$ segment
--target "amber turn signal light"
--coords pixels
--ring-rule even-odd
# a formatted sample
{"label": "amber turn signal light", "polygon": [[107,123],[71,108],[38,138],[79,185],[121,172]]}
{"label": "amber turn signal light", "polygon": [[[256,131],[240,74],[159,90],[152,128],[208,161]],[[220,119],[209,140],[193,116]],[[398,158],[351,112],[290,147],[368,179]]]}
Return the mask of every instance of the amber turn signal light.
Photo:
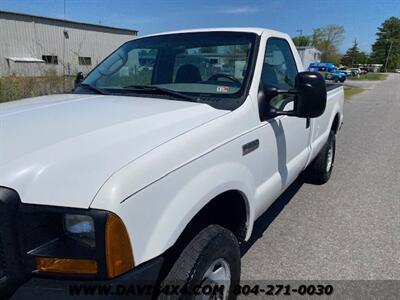
{"label": "amber turn signal light", "polygon": [[36,266],[38,271],[41,272],[63,273],[68,274],[96,274],[98,270],[97,266],[97,262],[93,260],[75,259],[54,258],[50,258],[36,257]]}
{"label": "amber turn signal light", "polygon": [[107,267],[107,272],[108,278],[112,278],[125,273],[130,270],[134,267],[134,260],[130,240],[127,232],[125,226],[120,218],[114,214],[110,213],[107,218],[106,226],[105,231],[105,248]]}

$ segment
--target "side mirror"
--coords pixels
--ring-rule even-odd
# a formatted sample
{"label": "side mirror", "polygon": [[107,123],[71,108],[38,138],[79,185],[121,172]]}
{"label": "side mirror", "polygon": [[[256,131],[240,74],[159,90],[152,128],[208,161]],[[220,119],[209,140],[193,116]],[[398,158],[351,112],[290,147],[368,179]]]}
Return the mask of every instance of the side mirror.
{"label": "side mirror", "polygon": [[295,110],[296,116],[304,118],[315,118],[321,116],[324,112],[326,107],[327,97],[326,83],[323,77],[320,73],[314,72],[302,72],[297,75],[295,85],[298,94],[295,101]]}
{"label": "side mirror", "polygon": [[74,88],[76,89],[80,83],[84,80],[84,77],[82,72],[78,72],[75,79],[74,84]]}
{"label": "side mirror", "polygon": [[[310,72],[302,72],[297,74],[295,82],[295,89],[287,90],[281,90],[274,88],[267,88],[261,87],[259,92],[260,108],[260,115],[272,117],[283,115],[294,116],[302,118],[313,118],[321,116],[324,112],[326,107],[327,94],[325,81],[321,74],[317,72]],[[270,104],[271,99],[280,94],[295,95],[294,100],[294,107],[293,111],[285,111],[271,107]]]}

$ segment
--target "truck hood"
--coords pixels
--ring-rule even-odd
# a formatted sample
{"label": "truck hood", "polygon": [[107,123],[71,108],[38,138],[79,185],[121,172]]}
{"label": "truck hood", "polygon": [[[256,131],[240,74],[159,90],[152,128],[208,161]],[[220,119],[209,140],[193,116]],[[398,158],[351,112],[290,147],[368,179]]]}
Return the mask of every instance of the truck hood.
{"label": "truck hood", "polygon": [[129,163],[176,137],[229,112],[215,109],[207,105],[182,101],[137,97],[64,94],[33,98],[0,105],[0,185],[14,189],[19,193],[22,202],[26,203],[84,208],[88,208],[100,188],[111,175]]}

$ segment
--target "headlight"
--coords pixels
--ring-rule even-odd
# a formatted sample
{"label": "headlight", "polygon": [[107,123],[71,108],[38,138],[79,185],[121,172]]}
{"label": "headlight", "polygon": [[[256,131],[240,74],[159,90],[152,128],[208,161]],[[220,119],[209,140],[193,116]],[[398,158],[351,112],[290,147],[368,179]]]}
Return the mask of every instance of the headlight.
{"label": "headlight", "polygon": [[21,241],[22,252],[26,255],[26,260],[29,264],[29,269],[35,272],[44,273],[52,273],[91,276],[99,279],[114,278],[132,269],[135,264],[129,235],[123,222],[117,215],[107,211],[91,209],[87,210],[83,209],[60,208],[56,207],[26,206],[22,205],[19,219],[19,232],[22,236]]}
{"label": "headlight", "polygon": [[90,216],[85,215],[69,214],[64,215],[64,225],[66,233],[72,238],[92,248],[96,247],[95,236],[95,228],[93,218]]}

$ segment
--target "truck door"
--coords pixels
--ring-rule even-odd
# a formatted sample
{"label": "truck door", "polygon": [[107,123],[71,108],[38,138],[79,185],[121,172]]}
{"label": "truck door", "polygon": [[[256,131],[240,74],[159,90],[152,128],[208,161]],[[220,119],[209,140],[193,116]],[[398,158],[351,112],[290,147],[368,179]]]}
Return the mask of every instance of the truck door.
{"label": "truck door", "polygon": [[[272,127],[276,141],[278,157],[278,170],[281,180],[281,187],[284,189],[293,182],[298,175],[305,167],[307,160],[309,151],[310,125],[310,120],[302,118],[285,116],[279,116],[265,121]],[[277,38],[268,38],[267,43],[266,50],[261,78],[261,80],[266,87],[274,87],[278,89],[291,89],[295,87],[295,78],[298,72],[297,67],[290,45],[285,39]],[[292,110],[295,96],[291,95],[278,95],[271,100],[270,106],[280,109],[288,110]]]}

